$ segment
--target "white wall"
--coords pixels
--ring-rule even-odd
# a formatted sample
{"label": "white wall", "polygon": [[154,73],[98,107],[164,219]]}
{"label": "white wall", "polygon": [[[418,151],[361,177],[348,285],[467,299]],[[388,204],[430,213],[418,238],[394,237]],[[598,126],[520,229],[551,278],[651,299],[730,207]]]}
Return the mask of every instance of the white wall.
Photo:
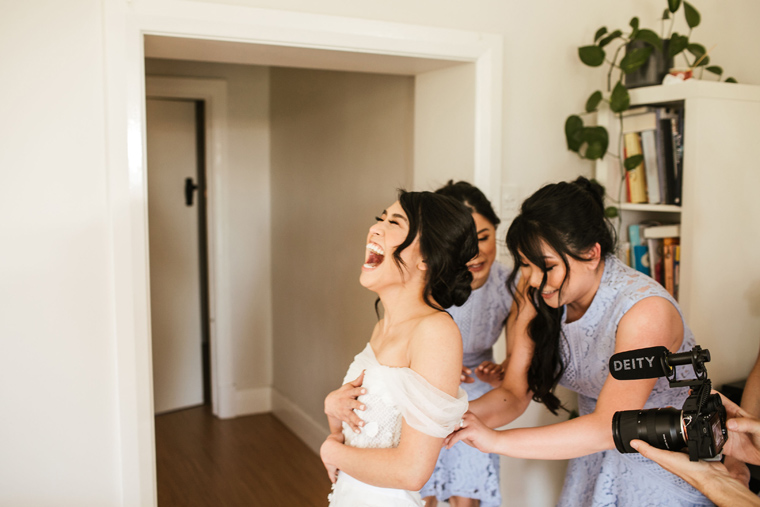
{"label": "white wall", "polygon": [[272,263],[274,322],[274,363],[275,413],[296,429],[305,424],[299,434],[316,450],[328,432],[323,403],[325,394],[339,386],[351,359],[366,345],[376,320],[373,305],[376,296],[362,287],[358,280],[365,253],[366,235],[376,216],[396,199],[396,188],[410,188],[412,177],[413,81],[411,77],[299,69],[271,68],[272,200]]}
{"label": "white wall", "polygon": [[120,498],[120,468],[114,324],[107,186],[105,166],[103,51],[100,1],[82,0],[68,2],[45,1],[26,4],[3,2],[0,20],[0,60],[3,66],[0,100],[0,168],[4,183],[0,187],[0,244],[0,341],[2,345],[0,361],[0,504],[19,506],[117,506]]}
{"label": "white wall", "polygon": [[[117,369],[112,225],[106,173],[104,71],[103,6],[126,6],[127,0],[31,0],[24,2],[4,1],[0,21],[0,59],[3,63],[0,103],[0,167],[4,176],[0,196],[2,252],[0,295],[0,335],[3,345],[0,368],[2,418],[0,422],[0,503],[14,505],[120,505],[122,493],[118,404],[133,393],[120,392],[116,382]],[[238,4],[497,33],[504,37],[503,146],[503,179],[525,196],[543,182],[591,173],[591,167],[565,151],[562,129],[565,116],[581,109],[589,90],[601,82],[602,76],[583,67],[575,56],[576,47],[592,39],[595,29],[603,24],[625,26],[629,18],[646,5],[655,18],[665,2],[586,0],[575,2],[517,2],[501,0],[478,0],[466,4],[453,0],[358,2],[352,0],[235,0]],[[760,16],[760,3],[755,0],[702,0],[695,3],[704,16],[697,38],[709,47],[715,42],[714,60],[743,83],[760,84],[760,33],[755,26]]]}

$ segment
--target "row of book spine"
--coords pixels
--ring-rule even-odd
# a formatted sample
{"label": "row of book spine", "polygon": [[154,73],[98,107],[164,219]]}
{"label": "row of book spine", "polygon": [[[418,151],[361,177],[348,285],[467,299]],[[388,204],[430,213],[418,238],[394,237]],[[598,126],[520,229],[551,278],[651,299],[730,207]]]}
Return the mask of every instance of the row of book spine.
{"label": "row of book spine", "polygon": [[626,172],[626,202],[633,203],[666,204],[680,205],[683,168],[683,138],[684,108],[650,107],[644,106],[625,111],[622,116],[622,126],[624,157],[629,158],[635,155],[642,155],[643,161],[635,168]]}
{"label": "row of book spine", "polygon": [[665,288],[677,300],[680,281],[680,224],[669,224],[649,223],[633,224],[628,227],[628,241],[621,244],[620,258],[633,268],[653,278]]}

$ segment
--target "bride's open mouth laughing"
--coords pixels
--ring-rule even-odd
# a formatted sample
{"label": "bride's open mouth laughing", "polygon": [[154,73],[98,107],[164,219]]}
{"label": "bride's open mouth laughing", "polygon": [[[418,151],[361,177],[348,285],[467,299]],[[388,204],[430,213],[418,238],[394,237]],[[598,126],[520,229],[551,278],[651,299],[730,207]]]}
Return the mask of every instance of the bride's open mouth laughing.
{"label": "bride's open mouth laughing", "polygon": [[377,243],[369,242],[366,247],[367,253],[367,257],[363,266],[363,268],[368,269],[374,269],[380,265],[383,262],[385,254],[384,250]]}

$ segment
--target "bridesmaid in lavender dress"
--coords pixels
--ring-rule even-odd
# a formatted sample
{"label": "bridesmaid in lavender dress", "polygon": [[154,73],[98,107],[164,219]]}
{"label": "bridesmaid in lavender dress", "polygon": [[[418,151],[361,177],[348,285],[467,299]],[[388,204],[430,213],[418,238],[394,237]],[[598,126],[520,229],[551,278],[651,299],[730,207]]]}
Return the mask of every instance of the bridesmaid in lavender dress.
{"label": "bridesmaid in lavender dress", "polygon": [[[462,385],[471,402],[501,384],[504,372],[503,365],[494,363],[493,347],[503,331],[513,300],[506,283],[511,270],[495,260],[496,256],[496,229],[500,222],[489,201],[478,188],[465,181],[456,182],[450,181],[435,192],[456,198],[471,210],[478,234],[479,255],[468,263],[469,270],[473,274],[472,293],[464,305],[447,309],[461,331],[464,351]],[[432,476],[421,492],[427,507],[435,507],[439,501],[448,501],[452,507],[499,507],[501,503],[499,480],[499,455],[482,452],[463,443],[459,443],[450,449],[442,449]]]}
{"label": "bridesmaid in lavender dress", "polygon": [[[515,290],[517,307],[511,311],[507,326],[511,350],[502,386],[472,402],[461,429],[450,437],[447,446],[462,440],[483,451],[530,459],[571,459],[559,503],[563,506],[681,506],[712,505],[710,501],[686,482],[638,454],[621,454],[615,448],[610,424],[615,411],[668,406],[681,407],[688,394],[688,388],[670,389],[666,378],[620,382],[608,375],[608,360],[613,353],[652,346],[665,346],[672,352],[690,350],[694,345],[694,336],[685,323],[677,302],[657,282],[625,265],[614,256],[614,232],[604,216],[602,187],[584,178],[545,186],[524,202],[507,235],[507,245],[522,276]],[[554,413],[562,406],[552,391],[557,383],[578,392],[580,417],[538,428],[521,428],[498,431],[490,429],[504,425],[523,413],[531,399],[542,402]]]}

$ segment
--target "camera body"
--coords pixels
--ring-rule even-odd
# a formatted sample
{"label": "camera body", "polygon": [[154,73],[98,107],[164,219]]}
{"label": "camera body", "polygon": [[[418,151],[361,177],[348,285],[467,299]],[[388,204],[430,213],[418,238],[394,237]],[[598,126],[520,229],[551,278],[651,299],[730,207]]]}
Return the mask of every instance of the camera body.
{"label": "camera body", "polygon": [[[655,347],[632,352],[637,353],[651,364],[660,363],[642,376],[632,378],[655,378],[661,376],[667,376],[671,388],[688,386],[692,389],[681,410],[672,407],[647,410],[620,411],[615,413],[612,420],[613,437],[617,450],[622,453],[638,452],[629,446],[632,439],[640,439],[655,447],[675,451],[687,448],[691,462],[700,459],[714,459],[718,457],[728,437],[726,426],[726,411],[718,394],[711,394],[711,382],[708,378],[704,363],[710,360],[709,352],[696,345],[691,351],[672,355],[665,347]],[[696,379],[678,380],[675,365],[692,364]],[[610,371],[614,378],[627,379],[620,371],[621,359],[616,359],[617,353],[610,361]],[[653,361],[647,353],[653,356]]]}

